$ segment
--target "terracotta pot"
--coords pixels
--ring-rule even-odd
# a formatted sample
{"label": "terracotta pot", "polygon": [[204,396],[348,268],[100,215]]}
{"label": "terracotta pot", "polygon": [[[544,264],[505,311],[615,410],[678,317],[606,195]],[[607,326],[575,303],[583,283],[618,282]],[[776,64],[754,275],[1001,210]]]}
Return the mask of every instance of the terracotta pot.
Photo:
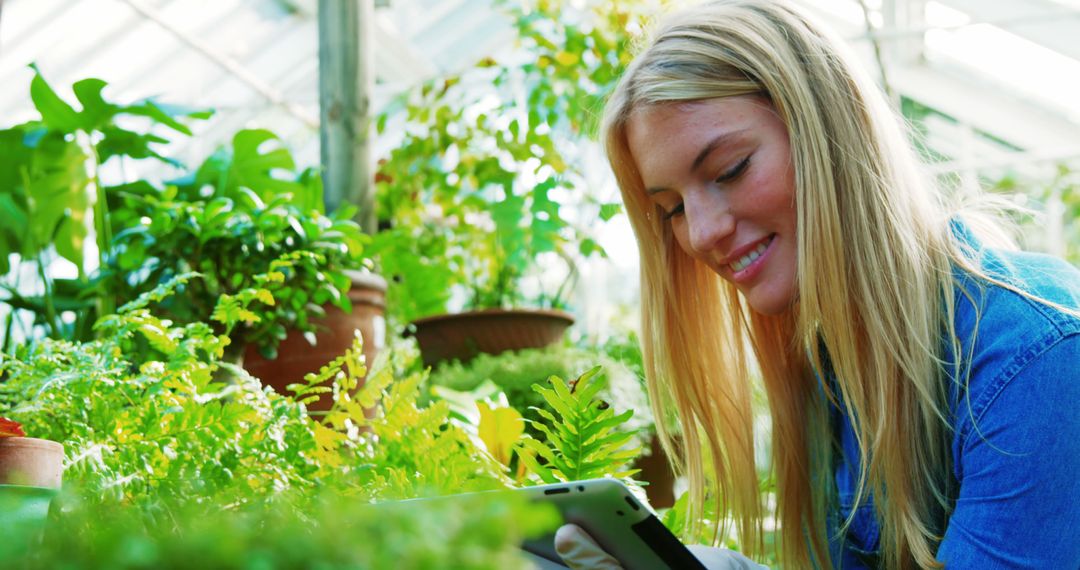
{"label": "terracotta pot", "polygon": [[570,314],[563,311],[542,309],[489,309],[485,310],[432,316],[416,320],[412,323],[424,363],[429,366],[448,360],[468,361],[480,353],[497,354],[505,351],[547,347],[561,340],[567,328],[575,321]]}
{"label": "terracotta pot", "polygon": [[60,443],[42,439],[22,437],[1,437],[0,442],[0,484],[27,486],[51,489],[60,489],[63,469],[64,449]]}
{"label": "terracotta pot", "polygon": [[[243,364],[247,371],[281,394],[288,394],[286,385],[302,382],[305,374],[317,372],[321,367],[342,354],[351,346],[356,331],[360,332],[364,342],[363,352],[367,363],[371,364],[380,350],[385,346],[385,296],[387,284],[382,277],[369,273],[351,272],[352,286],[348,294],[352,307],[352,313],[347,313],[334,306],[325,306],[326,317],[313,322],[318,331],[315,345],[310,344],[300,331],[291,331],[279,345],[277,358],[273,360],[264,359],[255,346],[249,345],[245,350]],[[328,410],[332,403],[329,393],[325,394],[318,400],[307,405],[310,410]]]}

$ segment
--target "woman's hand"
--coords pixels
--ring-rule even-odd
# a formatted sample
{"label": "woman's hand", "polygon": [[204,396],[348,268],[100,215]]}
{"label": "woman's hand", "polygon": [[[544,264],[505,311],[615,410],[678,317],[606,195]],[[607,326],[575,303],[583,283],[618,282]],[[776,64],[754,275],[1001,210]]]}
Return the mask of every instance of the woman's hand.
{"label": "woman's hand", "polygon": [[[622,568],[618,561],[606,552],[580,527],[572,524],[568,524],[559,528],[555,536],[555,549],[566,564],[574,570],[621,570]],[[708,570],[767,570],[767,567],[757,564],[735,551],[699,545],[691,545],[687,548]]]}

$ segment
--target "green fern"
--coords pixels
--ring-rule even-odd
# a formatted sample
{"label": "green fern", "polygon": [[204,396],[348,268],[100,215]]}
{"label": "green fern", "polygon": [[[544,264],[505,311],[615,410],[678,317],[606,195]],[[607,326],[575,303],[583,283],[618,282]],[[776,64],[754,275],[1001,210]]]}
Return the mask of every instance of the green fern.
{"label": "green fern", "polygon": [[545,436],[546,442],[526,436],[517,448],[518,456],[527,469],[546,483],[554,483],[603,477],[629,479],[640,470],[627,467],[641,453],[641,447],[629,447],[635,436],[634,431],[620,431],[616,429],[631,418],[634,410],[628,410],[618,415],[604,402],[594,397],[604,386],[600,378],[594,378],[601,368],[597,367],[586,372],[569,384],[555,376],[549,378],[550,387],[535,385],[534,390],[538,392],[559,417],[546,410],[533,408],[544,420],[530,422]]}

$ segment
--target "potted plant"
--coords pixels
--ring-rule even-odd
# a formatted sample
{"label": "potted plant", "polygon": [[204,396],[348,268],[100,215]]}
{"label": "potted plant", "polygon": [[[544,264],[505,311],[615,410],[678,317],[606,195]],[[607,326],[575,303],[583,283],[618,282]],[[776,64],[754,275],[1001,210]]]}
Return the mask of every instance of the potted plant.
{"label": "potted plant", "polygon": [[113,218],[118,229],[113,245],[110,276],[114,287],[129,299],[185,272],[196,271],[203,277],[185,284],[183,294],[171,297],[162,309],[177,322],[209,322],[219,297],[256,287],[267,292],[268,297],[250,307],[250,317],[232,331],[226,360],[243,364],[248,371],[283,394],[287,385],[299,381],[345,351],[359,329],[366,338],[370,360],[381,345],[385,282],[365,269],[364,246],[367,238],[352,219],[353,208],[343,208],[329,215],[324,214],[321,181],[311,168],[297,173],[293,158],[273,133],[263,130],[242,130],[233,137],[232,145],[213,154],[196,171],[161,188],[144,181],[118,189],[117,196],[122,202]]}
{"label": "potted plant", "polygon": [[[228,148],[218,150],[191,174],[164,184],[146,179],[113,185],[102,166],[116,159],[150,159],[179,168],[183,165],[156,150],[168,141],[157,134],[165,127],[183,135],[193,134],[181,120],[207,118],[211,113],[162,104],[150,99],[123,105],[104,99],[105,82],[94,78],[74,83],[75,105],[64,100],[38,72],[31,82],[31,97],[42,118],[1,131],[0,205],[9,224],[0,229],[0,300],[15,310],[33,313],[33,328],[15,333],[19,318],[7,318],[2,340],[10,350],[19,338],[91,339],[94,320],[114,312],[116,305],[190,270],[203,273],[203,279],[190,281],[185,296],[172,299],[168,314],[179,323],[208,322],[218,297],[252,287],[256,275],[274,275],[261,286],[273,297],[272,303],[252,305],[252,318],[234,329],[229,358],[238,363],[246,352],[250,367],[280,390],[344,352],[358,328],[367,336],[371,359],[378,347],[385,286],[378,277],[363,273],[363,236],[346,209],[328,216],[323,212],[321,183],[314,170],[297,171],[292,157],[273,133],[261,130],[239,131]],[[11,254],[23,262],[36,262],[40,288],[20,282]],[[49,266],[57,255],[75,264],[77,278],[55,279]],[[89,218],[93,218],[98,256],[96,266],[83,255]],[[288,349],[272,366],[259,363],[278,354],[277,345],[284,341]]]}
{"label": "potted plant", "polygon": [[633,444],[642,448],[642,452],[633,465],[641,471],[640,478],[649,483],[645,488],[650,504],[658,508],[670,507],[674,502],[674,475],[656,438],[654,422],[642,376],[638,368],[640,353],[636,353],[636,339],[631,337],[619,346],[613,340],[598,348],[581,348],[560,346],[504,352],[496,355],[482,354],[467,362],[442,363],[433,369],[429,378],[433,393],[445,397],[468,393],[483,394],[485,384],[492,385],[505,394],[508,404],[521,412],[526,421],[526,431],[535,436],[539,435],[533,425],[542,419],[540,410],[555,413],[533,386],[547,384],[549,377],[574,378],[594,366],[600,367],[597,379],[605,384],[597,396],[619,413],[633,409],[634,415],[620,426],[620,430],[634,433]]}
{"label": "potted plant", "polygon": [[[17,317],[29,316],[30,326],[18,331],[22,318],[7,318],[2,332],[4,348],[10,349],[18,338],[92,338],[92,325],[97,317],[112,312],[116,299],[104,289],[94,268],[105,265],[110,249],[111,229],[109,225],[109,180],[103,174],[103,167],[125,159],[127,166],[142,160],[173,165],[177,162],[158,153],[156,147],[169,141],[161,136],[168,132],[192,135],[184,120],[207,118],[211,113],[160,103],[150,98],[124,105],[104,99],[105,82],[94,77],[78,81],[71,87],[78,104],[71,104],[59,95],[33,65],[35,73],[30,85],[30,95],[39,118],[0,130],[0,209],[4,223],[0,228],[0,301],[8,305]],[[61,259],[74,265],[75,277],[56,277],[51,270],[53,262]],[[96,261],[85,256],[91,218],[98,252]],[[36,283],[26,283],[27,266],[35,268]]]}
{"label": "potted plant", "polygon": [[[619,17],[588,13],[579,28],[562,22],[553,4],[514,12],[525,51],[500,60],[486,59],[459,75],[435,80],[410,93],[377,121],[380,134],[392,132],[403,138],[378,165],[376,200],[383,231],[376,235],[371,249],[384,275],[391,276],[392,315],[401,325],[412,324],[428,364],[446,357],[469,358],[479,352],[538,347],[559,339],[573,320],[563,309],[576,281],[579,261],[606,253],[590,235],[591,227],[616,215],[620,206],[600,201],[587,190],[592,185],[581,172],[582,156],[589,154],[595,111],[591,107],[617,75],[612,70],[620,64]],[[542,332],[529,332],[518,345],[507,341],[525,327],[504,311],[526,307],[523,316],[539,321]],[[572,53],[586,48],[597,57],[584,62]],[[460,322],[472,325],[472,331],[458,336],[454,331]],[[434,348],[435,340],[448,342],[447,347]]]}
{"label": "potted plant", "polygon": [[[73,452],[62,512],[50,520],[44,543],[27,559],[11,547],[10,534],[0,535],[0,566],[25,568],[82,567],[129,568],[187,560],[196,566],[227,567],[253,560],[283,567],[331,566],[376,568],[425,567],[435,562],[463,568],[526,568],[516,549],[523,535],[556,522],[525,505],[485,504],[466,509],[450,504],[414,511],[374,511],[371,502],[415,497],[422,493],[503,488],[506,478],[499,467],[449,422],[446,405],[419,406],[421,373],[398,376],[391,359],[382,359],[371,372],[372,381],[350,397],[350,390],[366,372],[357,345],[329,366],[336,385],[334,413],[316,420],[295,401],[261,389],[250,377],[231,385],[208,381],[228,341],[204,323],[178,324],[160,317],[160,309],[184,279],[177,279],[139,298],[98,323],[102,338],[89,342],[47,340],[0,357],[0,413],[18,416],[30,430],[64,440]],[[225,297],[217,315],[230,323],[241,317],[246,304],[234,305]],[[369,417],[359,402],[383,401],[378,414]],[[356,549],[357,539],[373,547]]]}
{"label": "potted plant", "polygon": [[[388,217],[386,227],[373,238],[372,254],[378,261],[381,273],[394,277],[391,296],[398,325],[409,325],[418,339],[425,363],[431,365],[446,359],[468,359],[479,353],[496,353],[506,350],[543,347],[559,340],[574,318],[563,309],[577,274],[575,253],[602,254],[602,250],[577,227],[564,218],[560,203],[553,198],[570,190],[557,174],[551,172],[543,181],[530,185],[524,173],[514,173],[521,165],[501,165],[499,151],[493,156],[483,156],[495,135],[493,124],[479,130],[464,130],[459,121],[440,120],[404,140],[381,165],[377,193],[379,208]],[[460,159],[452,163],[423,155],[428,144],[466,149]],[[437,99],[417,104],[417,110],[434,104],[436,117],[451,117],[437,108],[450,109],[449,103]],[[462,184],[450,185],[438,181],[457,177]]]}
{"label": "potted plant", "polygon": [[[67,470],[63,508],[50,520],[44,543],[29,559],[9,555],[8,540],[0,540],[0,566],[36,568],[71,567],[138,568],[182,559],[213,568],[254,561],[284,567],[330,566],[377,568],[448,566],[464,568],[524,568],[516,547],[529,530],[550,530],[557,522],[529,508],[493,503],[466,509],[435,505],[416,511],[378,511],[370,503],[417,497],[423,493],[454,493],[532,484],[544,477],[589,477],[623,473],[631,454],[617,426],[627,419],[593,399],[583,374],[569,391],[561,380],[543,396],[561,411],[544,422],[552,433],[594,433],[587,441],[514,440],[510,443],[543,451],[552,461],[537,460],[517,479],[494,458],[487,442],[476,442],[452,419],[447,401],[421,402],[421,389],[427,372],[414,365],[410,352],[379,359],[369,373],[360,358],[358,345],[330,364],[324,374],[335,382],[333,409],[321,418],[310,417],[298,402],[261,389],[254,380],[243,376],[234,385],[211,381],[212,370],[219,365],[228,339],[203,322],[182,325],[161,317],[160,311],[188,275],[146,293],[99,322],[100,339],[84,343],[49,339],[0,357],[0,413],[16,416],[32,431],[66,443],[73,457]],[[242,318],[248,302],[224,297],[215,316],[230,324]],[[377,414],[366,414],[367,402],[379,402]],[[353,394],[352,389],[364,375],[370,380]],[[358,539],[372,548],[355,548]]]}
{"label": "potted plant", "polygon": [[47,440],[27,437],[18,423],[0,416],[0,534],[7,543],[6,549],[17,552],[30,548],[34,542],[40,538],[52,499],[60,489],[63,470],[64,450],[62,444]]}

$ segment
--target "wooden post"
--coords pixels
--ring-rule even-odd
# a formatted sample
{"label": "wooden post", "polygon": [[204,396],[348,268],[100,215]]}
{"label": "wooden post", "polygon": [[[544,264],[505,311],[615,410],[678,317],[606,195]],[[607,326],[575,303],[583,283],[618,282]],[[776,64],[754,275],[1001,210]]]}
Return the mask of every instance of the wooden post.
{"label": "wooden post", "polygon": [[376,229],[372,151],[371,109],[374,86],[374,0],[320,0],[318,10],[319,30],[320,132],[325,204],[329,212],[346,202],[359,207],[357,219],[366,233],[373,234]]}

